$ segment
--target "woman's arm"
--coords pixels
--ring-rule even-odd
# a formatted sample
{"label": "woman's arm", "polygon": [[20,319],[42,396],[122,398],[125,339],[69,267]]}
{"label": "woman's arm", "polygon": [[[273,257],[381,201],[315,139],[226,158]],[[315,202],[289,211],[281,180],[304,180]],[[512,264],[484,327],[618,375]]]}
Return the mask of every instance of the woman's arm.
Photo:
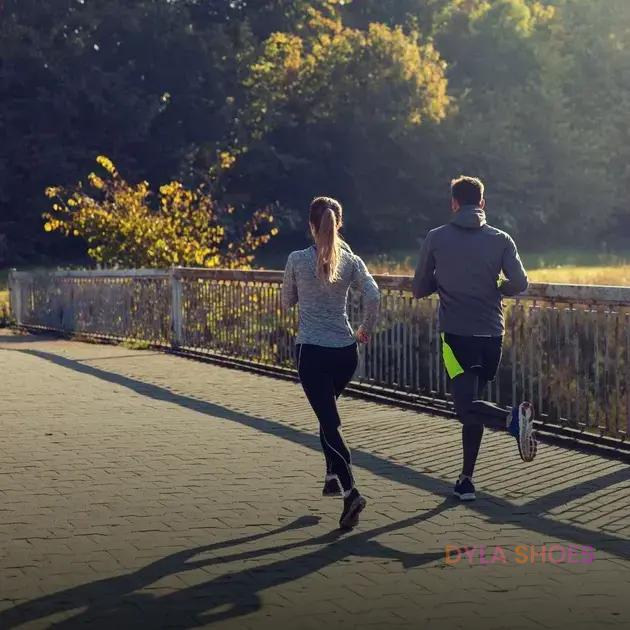
{"label": "woman's arm", "polygon": [[380,291],[374,279],[361,258],[355,255],[355,264],[353,281],[353,285],[361,291],[363,297],[364,315],[363,321],[361,325],[362,332],[369,337],[372,333],[377,322],[380,300]]}
{"label": "woman's arm", "polygon": [[289,255],[285,269],[281,293],[282,304],[285,309],[289,309],[298,303],[298,294],[293,262],[293,256]]}

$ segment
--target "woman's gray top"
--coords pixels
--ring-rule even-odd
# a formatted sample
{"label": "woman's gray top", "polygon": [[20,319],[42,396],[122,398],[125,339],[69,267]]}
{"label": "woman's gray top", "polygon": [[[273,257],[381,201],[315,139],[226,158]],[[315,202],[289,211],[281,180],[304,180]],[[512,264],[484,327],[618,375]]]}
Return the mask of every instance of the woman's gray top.
{"label": "woman's gray top", "polygon": [[306,249],[292,252],[289,256],[285,270],[282,291],[282,300],[284,308],[289,308],[299,303],[299,329],[296,343],[317,345],[327,347],[342,347],[350,345],[355,341],[354,333],[348,319],[347,308],[348,291],[351,286],[361,291],[363,298],[364,316],[363,325],[367,333],[371,333],[376,323],[380,298],[380,293],[377,285],[361,258],[357,256],[346,246],[342,247],[339,269],[339,280],[331,284],[321,281],[316,275],[317,253],[315,246]]}

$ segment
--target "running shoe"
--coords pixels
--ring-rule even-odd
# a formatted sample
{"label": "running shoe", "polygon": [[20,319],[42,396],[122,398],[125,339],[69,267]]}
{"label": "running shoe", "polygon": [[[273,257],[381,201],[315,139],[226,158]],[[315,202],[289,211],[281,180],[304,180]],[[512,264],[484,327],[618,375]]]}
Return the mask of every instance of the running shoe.
{"label": "running shoe", "polygon": [[534,408],[532,404],[528,402],[522,402],[519,406],[513,408],[509,420],[508,431],[517,441],[520,455],[523,461],[530,462],[534,460],[537,452],[537,442],[533,428]]}
{"label": "running shoe", "polygon": [[453,494],[463,501],[472,501],[476,499],[475,489],[474,485],[469,477],[464,477],[464,479],[460,481],[459,478],[456,483],[454,489]]}
{"label": "running shoe", "polygon": [[366,501],[364,497],[361,496],[356,488],[353,488],[348,496],[344,500],[344,508],[339,523],[341,529],[352,529],[359,523],[359,515],[366,505]]}
{"label": "running shoe", "polygon": [[327,476],[324,483],[322,494],[325,497],[334,497],[341,496],[341,490],[339,482],[337,477],[329,477]]}

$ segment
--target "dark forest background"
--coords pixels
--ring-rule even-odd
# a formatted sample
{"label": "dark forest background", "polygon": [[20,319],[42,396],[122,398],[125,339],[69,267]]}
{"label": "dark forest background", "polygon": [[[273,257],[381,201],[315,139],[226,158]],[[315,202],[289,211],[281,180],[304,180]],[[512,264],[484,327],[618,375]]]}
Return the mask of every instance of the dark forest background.
{"label": "dark forest background", "polygon": [[493,222],[513,232],[523,248],[622,246],[630,240],[630,3],[626,0],[312,0],[48,0],[3,0],[0,29],[0,265],[47,264],[81,259],[85,248],[81,241],[43,232],[42,214],[49,206],[43,190],[51,185],[70,185],[86,177],[99,153],[110,157],[129,181],[148,180],[153,186],[177,178],[192,186],[208,180],[221,200],[250,210],[274,203],[281,230],[272,247],[283,248],[303,241],[306,205],[315,194],[335,195],[345,204],[348,238],[364,252],[385,252],[414,247],[427,230],[443,221],[447,208],[450,177],[463,173],[484,177],[488,186],[488,208]]}

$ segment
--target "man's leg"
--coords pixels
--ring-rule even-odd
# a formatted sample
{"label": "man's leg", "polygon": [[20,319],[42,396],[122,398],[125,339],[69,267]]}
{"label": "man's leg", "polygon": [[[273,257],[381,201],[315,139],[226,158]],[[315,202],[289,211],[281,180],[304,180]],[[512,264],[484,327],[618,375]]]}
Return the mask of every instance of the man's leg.
{"label": "man's leg", "polygon": [[462,471],[462,475],[466,477],[472,478],[474,473],[475,466],[478,456],[483,435],[484,428],[482,424],[470,424],[468,425],[462,425],[463,464]]}
{"label": "man's leg", "polygon": [[[463,459],[462,472],[456,484],[455,494],[465,501],[475,499],[475,491],[472,479],[483,436],[484,425],[494,428],[505,428],[506,424],[507,411],[480,399],[484,387],[493,377],[499,362],[501,353],[501,340],[491,340],[483,338],[465,337],[445,334],[442,338],[443,344],[444,363],[452,383],[451,389],[456,411],[462,425],[462,445]],[[488,353],[488,344],[492,345],[494,353]]]}
{"label": "man's leg", "polygon": [[[479,378],[475,371],[468,370],[452,379],[452,393],[456,412],[462,424],[462,437],[463,461],[462,476],[472,478],[483,435],[483,418],[479,412],[479,405],[475,405]],[[503,422],[505,427],[505,412],[503,412]]]}
{"label": "man's leg", "polygon": [[480,398],[488,382],[493,380],[498,369],[501,357],[502,338],[498,337],[489,338],[477,337],[467,337],[445,334],[443,338],[443,348],[445,365],[452,382],[452,392],[457,414],[463,424],[479,424],[496,429],[506,429],[508,410]]}
{"label": "man's leg", "polygon": [[470,403],[467,410],[464,412],[466,416],[472,418],[474,423],[482,425],[489,428],[506,430],[508,421],[509,412],[508,410],[493,403],[476,398]]}

